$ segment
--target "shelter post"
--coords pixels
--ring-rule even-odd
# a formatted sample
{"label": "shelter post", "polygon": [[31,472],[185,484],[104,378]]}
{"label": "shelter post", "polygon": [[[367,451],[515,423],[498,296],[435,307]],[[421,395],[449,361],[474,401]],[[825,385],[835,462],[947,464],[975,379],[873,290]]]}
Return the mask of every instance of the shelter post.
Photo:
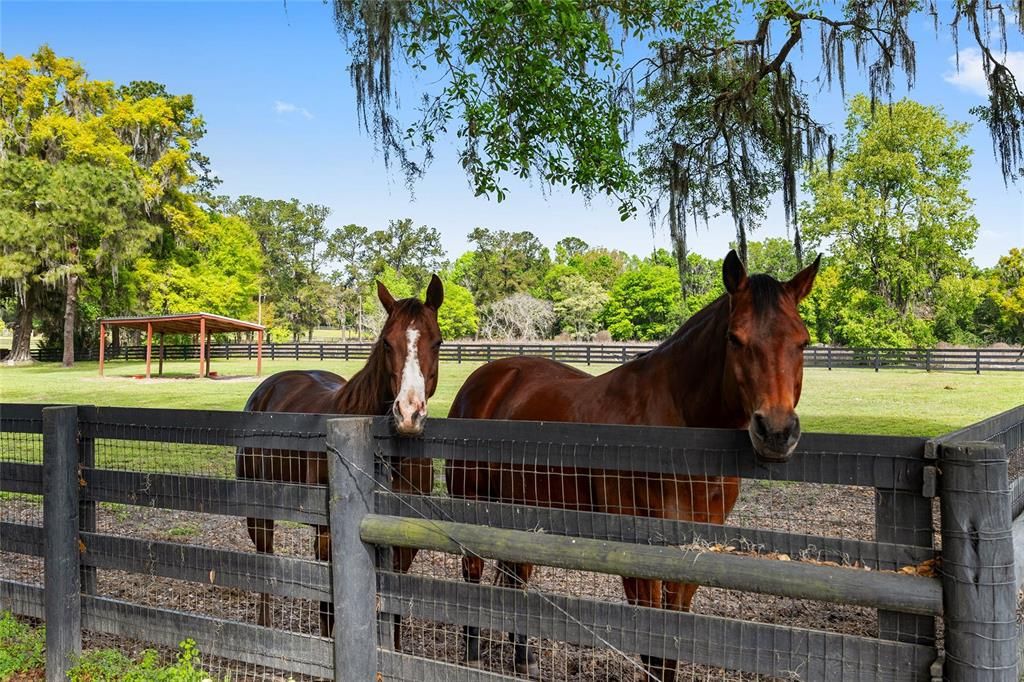
{"label": "shelter post", "polygon": [[152,322],[147,322],[147,329],[146,352],[146,364],[145,373],[146,379],[151,379],[151,359],[152,351],[153,331]]}
{"label": "shelter post", "polygon": [[205,318],[201,317],[200,320],[200,329],[198,337],[199,349],[199,362],[200,360],[199,375],[201,378],[206,376],[206,360],[205,351],[206,329]]}
{"label": "shelter post", "polygon": [[104,373],[104,365],[105,343],[106,325],[100,322],[99,349],[99,375],[102,377]]}
{"label": "shelter post", "polygon": [[257,365],[256,372],[257,376],[261,376],[262,362],[262,348],[264,336],[264,332],[261,328],[257,333]]}
{"label": "shelter post", "polygon": [[164,339],[165,334],[162,331],[160,334],[160,351],[159,356],[158,375],[162,377],[163,366],[165,354]]}

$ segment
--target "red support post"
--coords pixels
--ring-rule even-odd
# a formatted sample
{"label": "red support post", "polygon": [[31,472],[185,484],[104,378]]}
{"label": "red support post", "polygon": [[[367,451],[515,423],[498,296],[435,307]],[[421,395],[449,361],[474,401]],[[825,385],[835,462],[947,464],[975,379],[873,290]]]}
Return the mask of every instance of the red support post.
{"label": "red support post", "polygon": [[105,336],[106,331],[105,324],[101,323],[100,326],[99,351],[99,374],[102,378],[104,372]]}
{"label": "red support post", "polygon": [[151,379],[151,363],[153,332],[152,323],[147,321],[146,361],[146,366],[145,373],[146,379]]}
{"label": "red support post", "polygon": [[201,378],[206,376],[206,370],[205,347],[206,333],[205,318],[201,317],[200,319],[199,346],[200,363],[199,376]]}
{"label": "red support post", "polygon": [[262,329],[258,331],[257,341],[257,365],[256,372],[257,376],[261,376],[262,362],[262,350],[264,335],[264,331]]}

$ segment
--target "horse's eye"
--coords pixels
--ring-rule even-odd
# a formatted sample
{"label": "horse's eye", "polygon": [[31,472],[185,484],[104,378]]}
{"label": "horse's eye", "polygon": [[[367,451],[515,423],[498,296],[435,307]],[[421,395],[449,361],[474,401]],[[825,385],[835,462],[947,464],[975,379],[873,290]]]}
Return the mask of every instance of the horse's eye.
{"label": "horse's eye", "polygon": [[387,340],[383,340],[383,348],[386,350],[390,351],[391,349],[391,345]]}
{"label": "horse's eye", "polygon": [[442,341],[438,340],[432,345],[433,349],[439,349],[442,345]]}
{"label": "horse's eye", "polygon": [[810,341],[809,340],[805,340],[805,341],[798,345],[801,350],[804,350],[809,347],[810,343]]}
{"label": "horse's eye", "polygon": [[728,335],[728,340],[730,344],[735,348],[742,348],[743,344],[742,340],[734,333],[730,332]]}

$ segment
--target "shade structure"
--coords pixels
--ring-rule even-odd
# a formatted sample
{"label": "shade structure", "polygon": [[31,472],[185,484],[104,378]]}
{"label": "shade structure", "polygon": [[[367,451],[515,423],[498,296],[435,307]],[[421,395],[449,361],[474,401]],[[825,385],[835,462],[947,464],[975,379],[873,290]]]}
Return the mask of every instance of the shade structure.
{"label": "shade structure", "polygon": [[[213,333],[238,332],[257,332],[257,375],[261,374],[262,364],[262,346],[265,330],[262,325],[208,313],[199,312],[184,314],[134,317],[104,318],[100,319],[99,372],[103,376],[106,332],[108,328],[112,329],[123,328],[138,329],[146,332],[146,377],[150,378],[151,372],[152,342],[154,333],[160,334],[161,344],[165,333],[186,334],[196,334],[199,340],[200,352],[200,376],[205,377],[208,373],[208,365],[206,355],[209,335]],[[160,371],[162,374],[163,355],[161,351],[160,364]]]}

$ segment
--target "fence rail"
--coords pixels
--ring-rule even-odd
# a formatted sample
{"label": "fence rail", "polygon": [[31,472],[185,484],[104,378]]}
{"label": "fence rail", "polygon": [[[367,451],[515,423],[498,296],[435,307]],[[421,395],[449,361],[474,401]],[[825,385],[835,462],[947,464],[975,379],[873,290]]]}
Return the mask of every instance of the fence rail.
{"label": "fence rail", "polygon": [[[811,346],[804,351],[805,366],[827,368],[911,369],[931,371],[1024,371],[1024,349],[1005,348],[858,348]],[[478,362],[513,356],[543,357],[563,362],[582,364],[620,364],[654,348],[656,344],[574,343],[485,343],[448,342],[441,347],[440,359],[453,362]],[[311,343],[272,343],[264,345],[263,357],[271,359],[318,360],[360,360],[368,357],[373,344],[366,342]],[[255,343],[220,343],[207,346],[210,360],[255,359],[257,348]],[[106,349],[106,360],[145,360],[146,346],[124,345],[117,349]],[[196,345],[174,345],[163,348],[164,357],[168,360],[198,359],[200,346]],[[36,349],[30,352],[35,360],[58,363],[63,357],[60,349]],[[98,360],[98,349],[85,349],[76,354],[76,360]]]}
{"label": "fence rail", "polygon": [[[186,635],[197,639],[204,653],[295,674],[340,679],[373,679],[378,671],[402,680],[509,679],[503,676],[389,649],[390,617],[403,616],[613,650],[619,654],[674,659],[754,674],[815,680],[927,680],[938,674],[961,680],[1016,680],[1015,594],[1024,568],[1024,552],[1009,537],[1024,538],[1024,519],[1013,511],[1004,452],[1024,426],[1024,406],[937,439],[806,434],[788,465],[757,466],[743,431],[435,419],[423,439],[395,439],[385,419],[116,408],[0,405],[0,435],[43,434],[39,460],[10,461],[0,445],[0,491],[43,496],[43,526],[0,520],[0,552],[45,558],[46,587],[0,579],[0,608],[48,620],[48,675],[63,674],[86,629],[172,647]],[[877,537],[871,540],[477,500],[428,497],[389,490],[393,458],[510,463],[522,467],[554,467],[577,474],[599,467],[607,475],[735,476],[875,488]],[[631,605],[595,599],[393,573],[381,554],[403,546],[621,575],[647,577],[879,609],[879,638]],[[330,527],[332,563],[101,532],[76,513],[98,503],[216,515],[284,520]],[[338,604],[337,640],[98,595],[85,577],[99,569]],[[95,443],[132,442],[143,452],[162,443],[228,448],[299,449],[328,459],[330,486],[103,468],[91,459]],[[950,563],[938,578],[900,575],[893,570],[935,558],[931,494],[941,496],[943,549]],[[863,564],[873,571],[755,556],[780,551],[796,556],[808,546]],[[676,547],[696,541],[757,545],[750,556]],[[930,629],[938,615],[946,620],[944,671]]]}

